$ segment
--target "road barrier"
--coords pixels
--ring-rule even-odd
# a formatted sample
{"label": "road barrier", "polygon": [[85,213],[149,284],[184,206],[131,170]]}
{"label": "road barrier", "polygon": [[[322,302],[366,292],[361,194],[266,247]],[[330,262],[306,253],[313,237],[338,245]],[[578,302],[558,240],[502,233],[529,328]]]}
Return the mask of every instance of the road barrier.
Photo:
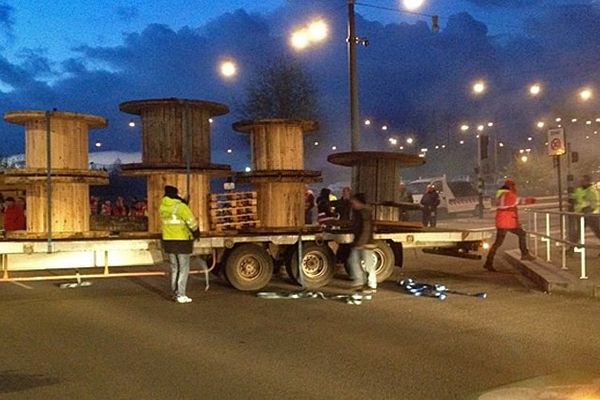
{"label": "road barrier", "polygon": [[[580,262],[580,280],[588,279],[587,273],[586,256],[587,250],[593,249],[597,250],[600,249],[600,245],[586,243],[586,227],[592,219],[599,219],[600,215],[569,212],[565,212],[527,208],[523,211],[527,216],[528,225],[526,230],[529,238],[533,240],[533,250],[535,255],[539,257],[539,252],[540,242],[545,244],[545,258],[547,262],[552,262],[552,258],[551,249],[553,244],[558,247],[561,247],[561,268],[567,271],[567,257],[569,250],[579,254]],[[553,227],[558,227],[558,234],[554,234]],[[591,223],[600,223],[600,221],[595,221]]]}

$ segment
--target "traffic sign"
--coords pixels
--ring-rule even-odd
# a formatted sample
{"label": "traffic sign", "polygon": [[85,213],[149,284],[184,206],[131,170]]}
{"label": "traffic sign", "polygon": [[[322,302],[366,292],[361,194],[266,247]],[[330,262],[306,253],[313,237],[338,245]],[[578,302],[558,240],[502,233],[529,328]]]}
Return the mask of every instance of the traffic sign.
{"label": "traffic sign", "polygon": [[565,154],[566,150],[565,133],[564,128],[553,128],[548,130],[548,141],[547,139],[548,146],[548,154],[551,156],[560,156]]}

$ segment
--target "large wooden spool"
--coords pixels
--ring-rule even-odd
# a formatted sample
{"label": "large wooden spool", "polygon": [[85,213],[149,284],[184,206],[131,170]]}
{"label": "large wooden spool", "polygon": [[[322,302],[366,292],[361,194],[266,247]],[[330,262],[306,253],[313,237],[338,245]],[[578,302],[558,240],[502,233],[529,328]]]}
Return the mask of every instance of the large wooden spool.
{"label": "large wooden spool", "polygon": [[321,181],[321,173],[317,171],[304,171],[304,134],[317,128],[318,124],[314,121],[274,119],[267,120],[242,121],[235,123],[233,127],[236,131],[250,134],[252,155],[252,172],[237,174],[237,180],[242,183],[248,182],[253,184],[258,194],[258,216],[262,227],[273,228],[292,228],[304,226],[304,200],[305,184]]}
{"label": "large wooden spool", "polygon": [[50,130],[51,202],[51,229],[53,233],[84,233],[89,231],[90,210],[89,205],[89,184],[108,184],[108,173],[101,171],[93,171],[89,169],[88,158],[88,130],[94,128],[104,128],[107,124],[106,119],[101,116],[68,112],[29,110],[25,111],[6,112],[3,119],[8,122],[25,126],[25,168],[4,171],[6,184],[22,185],[26,186],[27,218],[27,233],[48,233],[48,220],[47,165],[48,121]]}
{"label": "large wooden spool", "polygon": [[149,232],[155,233],[160,231],[160,220],[158,210],[165,185],[170,185],[178,188],[182,197],[188,197],[190,201],[190,208],[198,218],[201,232],[210,230],[208,210],[208,196],[210,192],[210,176],[230,175],[230,166],[211,163],[210,135],[210,118],[227,113],[229,109],[225,105],[208,101],[170,98],[130,101],[121,103],[119,107],[121,111],[141,116],[142,152],[142,163],[122,165],[123,174],[147,176],[148,214],[148,226]]}
{"label": "large wooden spool", "polygon": [[331,164],[352,167],[352,188],[355,193],[365,193],[368,202],[373,204],[376,219],[386,221],[398,221],[400,217],[400,208],[394,205],[400,203],[400,197],[399,186],[401,182],[401,168],[418,166],[424,164],[425,160],[417,155],[401,153],[369,151],[357,151],[332,154],[327,158]]}

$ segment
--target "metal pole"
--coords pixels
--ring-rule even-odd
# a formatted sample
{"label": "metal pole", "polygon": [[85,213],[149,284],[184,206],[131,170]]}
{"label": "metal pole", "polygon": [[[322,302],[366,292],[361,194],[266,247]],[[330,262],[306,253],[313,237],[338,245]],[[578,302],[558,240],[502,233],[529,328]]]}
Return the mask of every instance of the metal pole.
{"label": "metal pole", "polygon": [[51,120],[52,112],[47,110],[45,114],[46,132],[46,146],[47,168],[46,190],[47,198],[47,252],[52,254],[52,181],[52,162],[51,155],[52,157],[51,146],[52,143],[51,138]]}
{"label": "metal pole", "polygon": [[183,117],[185,126],[186,144],[185,154],[186,160],[186,192],[187,200],[189,203],[191,195],[190,190],[191,168],[192,137],[191,132],[189,121],[189,104],[186,102],[184,106],[184,110]]}
{"label": "metal pole", "polygon": [[484,214],[483,195],[483,185],[482,162],[482,146],[483,134],[480,134],[477,140],[477,177],[478,183],[477,181],[478,197],[478,210],[479,218],[483,219]]}
{"label": "metal pole", "polygon": [[354,0],[348,0],[348,36],[347,40],[348,52],[349,91],[350,103],[351,151],[358,151],[360,144],[360,127],[359,114],[358,91],[356,56],[356,44],[355,21],[355,7]]}

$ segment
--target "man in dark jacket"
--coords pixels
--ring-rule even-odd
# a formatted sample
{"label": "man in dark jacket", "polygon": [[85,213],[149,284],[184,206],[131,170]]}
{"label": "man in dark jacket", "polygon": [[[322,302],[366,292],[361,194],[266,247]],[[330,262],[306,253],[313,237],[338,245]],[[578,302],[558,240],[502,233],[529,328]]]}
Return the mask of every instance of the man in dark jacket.
{"label": "man in dark jacket", "polygon": [[420,202],[423,207],[423,213],[422,222],[424,227],[436,227],[437,219],[437,209],[440,203],[440,199],[439,195],[434,186],[430,184],[427,187],[427,191],[423,196]]}
{"label": "man in dark jacket", "polygon": [[356,193],[351,197],[352,213],[352,231],[354,235],[354,240],[348,262],[350,274],[355,287],[359,287],[370,293],[375,293],[377,286],[377,280],[375,268],[375,258],[372,251],[373,245],[373,234],[372,211],[367,205],[366,196],[362,193]]}

